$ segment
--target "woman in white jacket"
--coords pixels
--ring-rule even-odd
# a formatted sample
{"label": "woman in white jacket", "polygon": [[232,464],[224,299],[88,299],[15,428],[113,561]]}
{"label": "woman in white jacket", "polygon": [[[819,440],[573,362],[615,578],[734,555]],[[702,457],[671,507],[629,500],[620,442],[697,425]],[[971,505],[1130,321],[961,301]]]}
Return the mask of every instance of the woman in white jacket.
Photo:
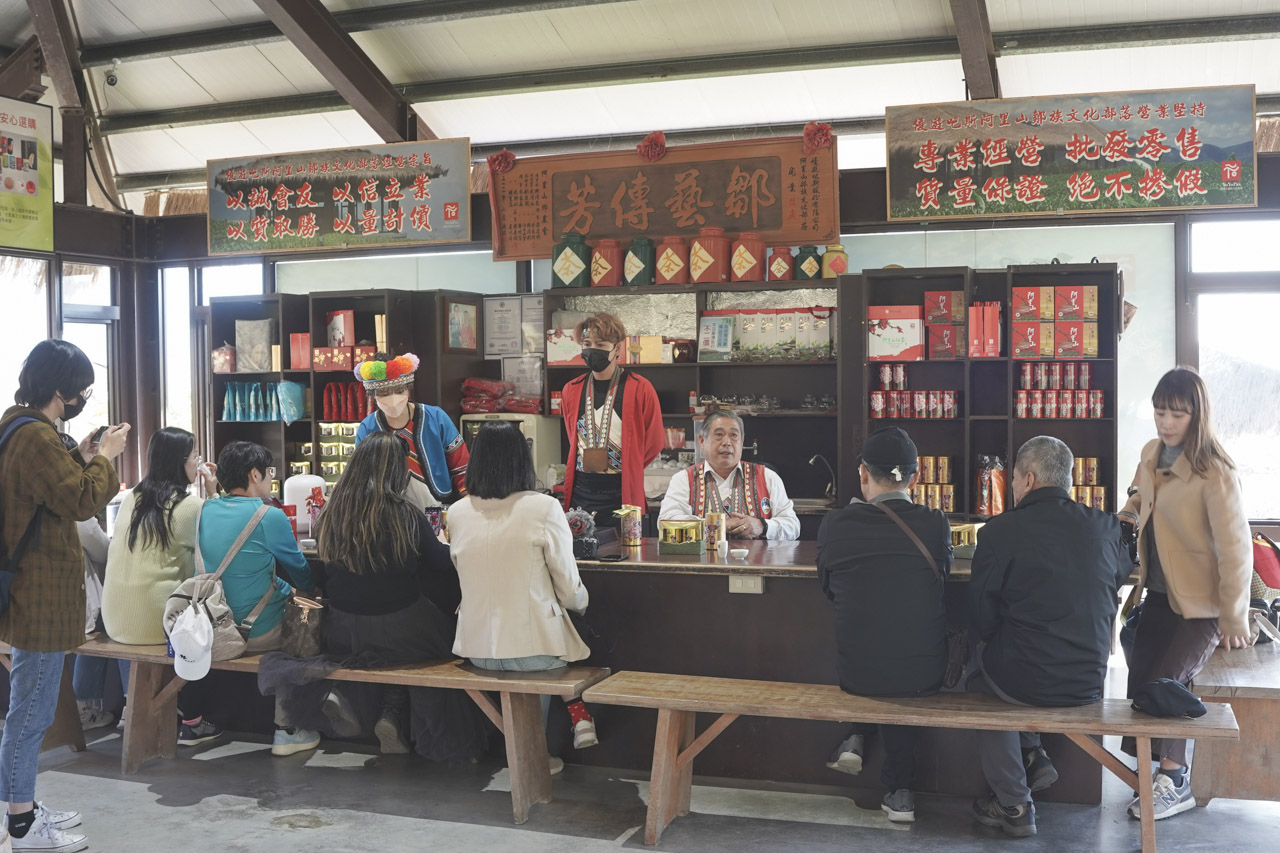
{"label": "woman in white jacket", "polygon": [[[462,596],[453,651],[483,669],[514,671],[548,671],[588,657],[591,652],[573,626],[568,611],[584,612],[589,601],[573,556],[572,536],[559,501],[534,490],[536,479],[527,442],[517,428],[505,422],[485,423],[473,441],[466,485],[469,496],[449,507],[448,521],[451,555],[460,579]],[[580,699],[568,705],[577,748],[596,744],[594,724]],[[544,717],[550,697],[544,697]]]}

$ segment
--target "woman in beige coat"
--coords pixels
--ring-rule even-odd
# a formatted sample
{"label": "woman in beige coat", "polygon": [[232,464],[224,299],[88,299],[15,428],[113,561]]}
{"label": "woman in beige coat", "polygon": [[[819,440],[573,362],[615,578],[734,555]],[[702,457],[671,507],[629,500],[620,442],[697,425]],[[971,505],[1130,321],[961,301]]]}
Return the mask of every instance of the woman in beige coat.
{"label": "woman in beige coat", "polygon": [[[449,507],[448,522],[451,556],[458,571],[462,596],[453,651],[481,668],[510,671],[548,671],[588,657],[591,652],[573,626],[568,611],[585,612],[589,593],[582,584],[573,554],[572,536],[561,504],[550,496],[534,491],[536,478],[527,442],[517,428],[503,421],[484,424],[473,441],[466,482],[468,496]],[[596,744],[594,722],[580,700],[568,704],[577,749]]]}
{"label": "woman in beige coat", "polygon": [[[1138,527],[1141,573],[1133,601],[1146,592],[1129,662],[1128,694],[1131,699],[1143,684],[1164,677],[1187,685],[1204,666],[1216,647],[1245,648],[1250,641],[1246,622],[1252,561],[1249,527],[1235,465],[1214,436],[1206,385],[1193,369],[1179,367],[1163,375],[1152,396],[1158,437],[1144,448],[1127,505],[1117,514]],[[1160,762],[1155,779],[1155,818],[1160,820],[1193,808],[1185,740],[1153,739],[1151,759]],[[1132,739],[1125,739],[1124,751],[1136,756]],[[1134,818],[1140,817],[1136,799],[1128,809]]]}

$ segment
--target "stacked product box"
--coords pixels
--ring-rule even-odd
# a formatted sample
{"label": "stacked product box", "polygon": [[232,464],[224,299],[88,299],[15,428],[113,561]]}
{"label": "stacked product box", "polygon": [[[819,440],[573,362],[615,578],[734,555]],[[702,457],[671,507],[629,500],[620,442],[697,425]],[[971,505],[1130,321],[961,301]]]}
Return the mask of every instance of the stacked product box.
{"label": "stacked product box", "polygon": [[963,355],[965,308],[963,291],[927,291],[925,295],[924,315],[926,324],[927,356],[929,360],[951,360],[959,358]]}
{"label": "stacked product box", "polygon": [[877,305],[868,307],[867,326],[868,330],[867,357],[868,361],[881,361],[900,362],[924,360],[925,347],[924,334],[924,309],[918,305]]}
{"label": "stacked product box", "polygon": [[1098,288],[1094,286],[1071,285],[1052,287],[1013,287],[1012,332],[1012,354],[1015,359],[1076,358],[1098,358]]}

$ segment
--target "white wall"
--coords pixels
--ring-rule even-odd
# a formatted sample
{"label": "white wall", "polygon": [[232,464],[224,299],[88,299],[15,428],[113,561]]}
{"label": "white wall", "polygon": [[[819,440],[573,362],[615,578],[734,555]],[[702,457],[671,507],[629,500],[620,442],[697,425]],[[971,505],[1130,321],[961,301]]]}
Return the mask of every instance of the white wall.
{"label": "white wall", "polygon": [[384,288],[406,290],[457,290],[488,294],[514,293],[516,289],[516,266],[510,262],[495,263],[489,251],[467,251],[416,255],[376,256],[285,262],[276,265],[276,284],[278,292],[299,293]]}
{"label": "white wall", "polygon": [[1096,256],[1100,262],[1114,262],[1122,269],[1126,299],[1140,309],[1119,343],[1117,412],[1119,452],[1117,487],[1128,488],[1130,472],[1136,470],[1142,446],[1155,435],[1149,396],[1163,373],[1175,365],[1174,287],[1174,227],[1170,224],[1136,224],[1132,225],[1058,226],[931,232],[846,235],[842,238],[850,257],[850,270],[879,268],[891,263],[909,267],[966,266],[978,269],[1002,268],[1014,264],[1046,264],[1056,258],[1063,263],[1086,263]]}

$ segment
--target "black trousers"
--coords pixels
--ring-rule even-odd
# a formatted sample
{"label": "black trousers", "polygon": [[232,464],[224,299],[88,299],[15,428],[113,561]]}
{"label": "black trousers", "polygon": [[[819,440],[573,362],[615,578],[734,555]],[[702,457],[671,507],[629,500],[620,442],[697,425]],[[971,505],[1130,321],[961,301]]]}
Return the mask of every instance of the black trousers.
{"label": "black trousers", "polygon": [[915,780],[915,748],[917,737],[917,727],[893,725],[880,725],[860,723],[853,725],[849,734],[862,734],[865,738],[879,733],[884,752],[881,773],[881,782],[890,793],[902,789],[914,790]]}
{"label": "black trousers", "polygon": [[572,508],[580,508],[592,514],[598,528],[618,528],[621,520],[613,513],[622,507],[621,474],[606,474],[577,471],[575,475],[573,491],[568,505]]}

